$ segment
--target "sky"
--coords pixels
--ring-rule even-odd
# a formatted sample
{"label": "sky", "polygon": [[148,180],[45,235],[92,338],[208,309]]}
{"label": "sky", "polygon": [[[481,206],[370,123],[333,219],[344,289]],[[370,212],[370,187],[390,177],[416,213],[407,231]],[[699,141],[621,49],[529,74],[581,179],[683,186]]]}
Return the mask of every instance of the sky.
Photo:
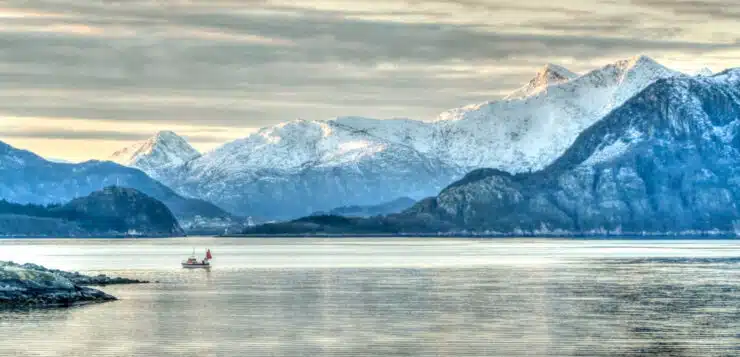
{"label": "sky", "polygon": [[205,151],[269,125],[297,119],[319,120],[352,115],[380,118],[403,117],[426,120],[449,108],[498,99],[526,83],[545,63],[555,63],[580,73],[642,53],[674,69],[692,73],[706,67],[714,71],[740,66],[740,2],[733,0],[405,0],[124,0],[2,0],[0,10],[0,140],[48,157],[72,160],[98,159],[161,130],[174,130]]}

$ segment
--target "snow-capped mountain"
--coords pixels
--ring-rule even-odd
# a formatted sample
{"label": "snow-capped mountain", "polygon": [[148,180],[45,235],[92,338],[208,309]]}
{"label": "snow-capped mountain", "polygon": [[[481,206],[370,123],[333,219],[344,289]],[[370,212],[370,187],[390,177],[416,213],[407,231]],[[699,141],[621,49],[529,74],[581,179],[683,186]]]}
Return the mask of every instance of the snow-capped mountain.
{"label": "snow-capped mountain", "polygon": [[490,167],[512,172],[524,172],[541,169],[561,155],[582,131],[658,79],[684,75],[667,68],[645,56],[639,56],[613,63],[580,76],[560,66],[548,65],[541,69],[529,83],[505,99],[448,110],[430,122],[406,120],[378,120],[363,118],[337,118],[337,122],[388,140],[410,146],[422,153],[436,158],[449,165],[461,167],[467,170]]}
{"label": "snow-capped mountain", "polygon": [[459,232],[508,235],[599,234],[636,236],[645,235],[740,235],[740,138],[740,69],[732,69],[710,77],[679,77],[662,79],[652,84],[583,132],[565,154],[543,170],[515,175],[496,169],[475,170],[442,191],[438,196],[423,200],[400,214],[364,219],[337,219],[307,218],[290,222],[249,228],[247,233],[390,233],[416,233]]}
{"label": "snow-capped mountain", "polygon": [[555,83],[539,89],[528,96],[515,99],[498,101],[451,110],[441,114],[434,130],[433,138],[435,143],[430,154],[441,159],[470,169],[489,167],[512,172],[524,172],[543,168],[562,154],[582,131],[658,79],[676,76],[680,73],[668,69],[649,58],[641,56],[611,64],[576,78]]}
{"label": "snow-capped mountain", "polygon": [[156,178],[159,170],[169,166],[179,166],[187,162],[200,156],[200,153],[195,149],[184,139],[171,131],[161,131],[152,137],[144,141],[136,143],[115,153],[110,157],[110,161],[118,163],[122,165],[140,169],[146,172],[151,176]]}
{"label": "snow-capped mountain", "polygon": [[[297,172],[309,167],[331,167],[355,164],[378,153],[396,149],[406,146],[406,150],[414,150],[413,146],[400,143],[394,138],[388,139],[386,134],[397,131],[393,130],[392,121],[365,119],[385,129],[392,129],[385,132],[370,133],[362,129],[358,129],[346,120],[317,121],[298,120],[264,128],[246,138],[233,141],[207,154],[188,165],[192,169],[204,172],[219,172],[230,175],[257,170],[264,170],[287,173]],[[420,122],[406,121],[403,125]]]}
{"label": "snow-capped mountain", "polygon": [[740,230],[740,209],[737,204],[740,198],[740,120],[740,69],[732,69],[710,77],[688,77],[664,79],[655,83],[582,133],[566,153],[542,171],[514,176],[497,170],[482,170],[471,173],[463,180],[450,186],[431,202],[415,207],[415,215],[433,215],[452,222],[459,228],[481,231],[543,233],[551,232],[633,234],[688,234],[700,232],[734,234]]}
{"label": "snow-capped mountain", "polygon": [[169,186],[185,195],[202,198],[214,202],[231,211],[269,218],[289,218],[349,205],[371,205],[389,201],[401,196],[420,198],[434,194],[464,172],[421,153],[409,146],[395,143],[334,121],[295,121],[264,129],[246,138],[235,141],[181,166],[167,169],[162,176]]}
{"label": "snow-capped mountain", "polygon": [[520,99],[535,95],[546,90],[549,86],[567,82],[578,77],[579,75],[561,66],[553,64],[548,64],[538,71],[536,75],[528,84],[507,96],[505,99],[510,100]]}
{"label": "snow-capped mountain", "polygon": [[182,194],[210,200],[240,214],[290,217],[347,205],[374,205],[403,196],[417,199],[436,194],[440,188],[470,170],[489,167],[515,173],[541,169],[561,155],[582,131],[658,79],[684,75],[666,68],[647,57],[639,56],[608,65],[580,76],[560,66],[548,65],[541,69],[530,82],[505,99],[446,111],[433,120],[419,121],[404,119],[382,120],[358,117],[345,117],[324,121],[297,120],[265,128],[250,136],[227,144],[205,155],[189,160],[179,166],[157,167],[164,161],[152,160],[147,164],[132,164],[164,182]]}

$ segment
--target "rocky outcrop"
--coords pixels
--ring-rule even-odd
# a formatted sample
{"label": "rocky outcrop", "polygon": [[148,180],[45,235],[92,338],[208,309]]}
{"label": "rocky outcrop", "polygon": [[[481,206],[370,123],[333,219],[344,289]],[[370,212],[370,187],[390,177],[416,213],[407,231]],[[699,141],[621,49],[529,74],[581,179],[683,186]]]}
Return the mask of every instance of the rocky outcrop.
{"label": "rocky outcrop", "polygon": [[142,283],[139,281],[120,278],[98,277],[89,277],[79,274],[47,269],[38,265],[28,264],[21,265],[10,262],[0,262],[0,309],[6,308],[39,307],[64,307],[117,300],[115,297],[96,289],[91,288],[83,285],[98,285],[115,284]]}
{"label": "rocky outcrop", "polygon": [[112,285],[135,284],[140,284],[149,283],[149,281],[138,280],[119,277],[110,277],[103,274],[95,276],[90,276],[82,274],[78,272],[69,272],[56,269],[50,269],[43,266],[31,263],[19,264],[12,262],[0,262],[0,267],[13,267],[33,271],[57,275],[69,280],[75,284],[85,286],[101,286]]}

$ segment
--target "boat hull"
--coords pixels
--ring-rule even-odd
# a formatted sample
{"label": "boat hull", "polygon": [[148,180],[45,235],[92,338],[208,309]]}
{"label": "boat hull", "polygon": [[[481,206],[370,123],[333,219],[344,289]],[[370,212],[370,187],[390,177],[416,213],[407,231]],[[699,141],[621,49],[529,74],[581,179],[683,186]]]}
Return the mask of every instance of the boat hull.
{"label": "boat hull", "polygon": [[189,264],[183,263],[181,264],[183,268],[192,269],[207,269],[211,267],[210,264]]}

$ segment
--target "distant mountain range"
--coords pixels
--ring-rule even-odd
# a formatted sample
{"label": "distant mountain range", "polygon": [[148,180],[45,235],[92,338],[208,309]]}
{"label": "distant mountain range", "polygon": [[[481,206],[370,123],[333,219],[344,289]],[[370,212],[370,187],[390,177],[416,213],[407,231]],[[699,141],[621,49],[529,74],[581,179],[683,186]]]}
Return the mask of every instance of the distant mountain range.
{"label": "distant mountain range", "polygon": [[[323,121],[296,120],[265,128],[202,155],[176,133],[166,131],[111,154],[110,161],[92,161],[75,164],[51,162],[29,152],[0,143],[0,198],[16,204],[60,205],[112,186],[128,187],[166,205],[186,232],[215,232],[241,230],[242,221],[257,222],[283,220],[287,222],[250,227],[246,232],[259,234],[358,233],[591,234],[729,234],[740,230],[740,220],[735,203],[740,196],[737,180],[740,152],[739,69],[713,75],[706,70],[693,77],[669,69],[648,58],[640,56],[616,62],[582,75],[556,65],[546,65],[528,83],[501,100],[449,110],[427,121],[346,117]],[[69,230],[90,231],[83,224],[70,222]]]}
{"label": "distant mountain range", "polygon": [[21,237],[114,237],[136,235],[168,237],[185,235],[183,230],[169,208],[161,202],[133,189],[114,187],[109,187],[84,197],[78,198],[64,204],[45,205],[23,205],[1,200],[0,205],[0,236]]}
{"label": "distant mountain range", "polygon": [[377,218],[308,217],[291,222],[258,226],[246,231],[254,234],[341,233],[385,233],[450,232],[484,234],[525,235],[579,234],[658,235],[737,234],[740,230],[740,139],[740,69],[732,69],[712,76],[676,77],[658,80],[583,132],[564,154],[544,169],[530,173],[511,173],[496,169],[478,169],[449,186],[435,197],[424,200],[403,213]]}
{"label": "distant mountain range", "polygon": [[77,164],[68,164],[51,162],[31,152],[14,148],[0,141],[0,198],[18,204],[57,204],[67,202],[113,185],[132,188],[165,203],[185,227],[189,227],[197,222],[201,225],[205,224],[219,227],[230,225],[235,217],[217,206],[204,200],[182,197],[166,186],[153,179],[140,170],[119,165],[112,162],[90,161]]}
{"label": "distant mountain range", "polygon": [[334,215],[352,217],[368,217],[402,212],[411,207],[417,202],[409,197],[403,197],[395,200],[377,205],[367,206],[347,206],[339,207],[327,212],[316,212],[312,215]]}
{"label": "distant mountain range", "polygon": [[450,110],[429,121],[402,119],[381,120],[357,117],[344,117],[326,121],[293,121],[265,128],[250,136],[227,144],[202,156],[175,133],[161,133],[149,140],[114,154],[113,159],[120,163],[141,169],[183,195],[210,201],[236,214],[271,219],[287,219],[344,206],[373,206],[404,196],[416,200],[435,195],[450,183],[479,168],[494,168],[513,173],[535,171],[543,168],[564,153],[582,131],[658,79],[685,76],[660,65],[648,57],[639,56],[611,64],[580,76],[560,66],[547,65],[526,85],[502,100]]}

